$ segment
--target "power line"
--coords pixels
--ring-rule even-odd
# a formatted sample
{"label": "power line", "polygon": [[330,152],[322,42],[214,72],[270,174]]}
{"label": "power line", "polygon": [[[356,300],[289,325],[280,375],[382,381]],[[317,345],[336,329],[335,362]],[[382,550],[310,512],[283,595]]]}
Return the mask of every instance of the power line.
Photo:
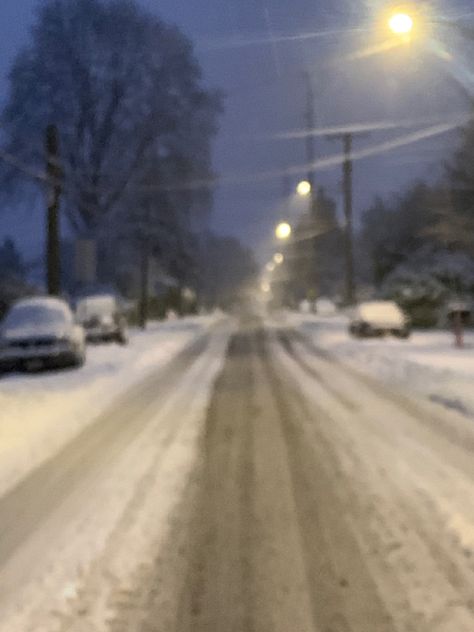
{"label": "power line", "polygon": [[[312,163],[290,166],[283,169],[263,170],[245,174],[229,174],[212,178],[192,180],[173,185],[158,185],[150,184],[134,185],[131,190],[145,191],[183,191],[214,186],[245,184],[263,182],[288,175],[295,175],[300,176],[308,170],[319,171],[339,166],[345,161],[344,152],[317,159]],[[471,120],[471,116],[465,116],[456,120],[427,127],[408,134],[352,152],[352,157],[354,161],[373,157],[397,149],[448,133],[463,126]],[[52,184],[58,183],[45,173],[37,168],[26,164],[19,158],[6,151],[0,149],[0,159],[32,180]],[[95,193],[110,193],[111,188],[97,187],[91,186],[88,190]],[[63,183],[65,191],[72,189],[65,176]]]}

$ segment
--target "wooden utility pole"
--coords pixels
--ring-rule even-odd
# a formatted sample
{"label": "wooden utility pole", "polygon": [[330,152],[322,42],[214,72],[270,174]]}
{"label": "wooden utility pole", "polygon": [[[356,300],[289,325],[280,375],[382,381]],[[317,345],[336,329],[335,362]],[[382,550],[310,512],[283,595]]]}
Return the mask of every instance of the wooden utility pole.
{"label": "wooden utility pole", "polygon": [[47,290],[49,295],[56,296],[60,296],[61,290],[60,234],[59,210],[60,202],[60,198],[62,190],[61,185],[61,177],[62,173],[59,163],[59,143],[57,127],[54,125],[49,125],[46,130],[46,150],[47,160],[46,171],[48,179],[48,202],[46,228],[47,232],[46,239],[46,256]]}
{"label": "wooden utility pole", "polygon": [[145,203],[143,222],[141,226],[141,237],[142,243],[140,269],[140,288],[139,311],[139,325],[141,329],[145,330],[147,326],[149,311],[150,268],[151,250],[151,240],[150,236],[151,226],[151,215],[149,203]]}
{"label": "wooden utility pole", "polygon": [[351,306],[355,300],[355,278],[353,236],[353,176],[352,153],[353,136],[349,132],[343,135],[344,153],[344,162],[343,169],[344,175],[343,180],[344,202],[345,226],[345,241],[346,263],[346,303]]}
{"label": "wooden utility pole", "polygon": [[307,179],[311,186],[311,204],[315,198],[314,192],[315,182],[314,166],[315,158],[315,143],[314,134],[315,122],[314,93],[311,78],[309,73],[305,73],[306,91],[306,116],[305,114],[307,131],[306,138],[306,158],[308,166],[308,172]]}
{"label": "wooden utility pole", "polygon": [[354,138],[367,135],[363,133],[346,132],[341,134],[331,134],[326,137],[331,139],[342,140],[343,144],[344,157],[343,164],[343,185],[344,207],[345,224],[344,228],[345,248],[345,301],[346,305],[353,305],[356,299],[355,292],[355,274],[354,251],[353,209],[353,159],[352,155]]}
{"label": "wooden utility pole", "polygon": [[[314,166],[316,157],[314,132],[316,124],[316,119],[313,84],[309,73],[305,72],[306,94],[306,158],[308,169],[307,179],[311,187],[309,199],[310,209],[309,207],[311,221],[317,227],[318,215],[317,203],[316,180]],[[315,255],[315,269],[313,270],[314,294],[314,298],[318,297],[320,289],[320,276],[318,252],[318,241],[315,237],[312,241]]]}
{"label": "wooden utility pole", "polygon": [[139,325],[142,330],[145,330],[147,326],[149,309],[149,293],[150,271],[150,262],[149,241],[146,237],[143,243],[141,255],[140,276],[140,290],[139,313]]}

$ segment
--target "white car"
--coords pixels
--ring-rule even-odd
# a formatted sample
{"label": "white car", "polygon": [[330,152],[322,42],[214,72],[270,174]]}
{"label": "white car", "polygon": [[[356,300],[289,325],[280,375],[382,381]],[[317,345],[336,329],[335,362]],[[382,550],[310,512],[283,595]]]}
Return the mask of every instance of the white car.
{"label": "white car", "polygon": [[98,295],[81,298],[77,303],[76,308],[76,316],[77,320],[84,328],[87,341],[94,342],[101,342],[114,341],[125,346],[128,342],[128,328],[127,321],[119,302],[113,295]]}
{"label": "white car", "polygon": [[391,334],[401,338],[408,338],[410,334],[410,325],[408,319],[398,305],[392,301],[373,301],[362,303],[356,307],[351,317],[349,328],[350,333],[357,337],[367,337],[382,336],[387,334]]}
{"label": "white car", "polygon": [[16,302],[10,309],[0,327],[0,367],[7,369],[34,369],[46,366],[81,366],[85,360],[85,334],[83,328],[75,323],[73,314],[67,303],[60,299],[48,297],[24,299]]}

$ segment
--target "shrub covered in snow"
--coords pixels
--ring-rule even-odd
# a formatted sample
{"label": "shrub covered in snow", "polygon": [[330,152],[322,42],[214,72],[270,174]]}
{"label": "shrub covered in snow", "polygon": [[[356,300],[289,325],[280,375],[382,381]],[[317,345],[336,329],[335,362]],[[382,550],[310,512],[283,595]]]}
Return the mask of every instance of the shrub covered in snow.
{"label": "shrub covered in snow", "polygon": [[382,289],[382,297],[394,300],[409,314],[414,326],[433,327],[439,320],[441,310],[446,301],[454,297],[474,296],[474,260],[464,253],[428,248],[423,248],[407,261],[397,267],[387,278]]}

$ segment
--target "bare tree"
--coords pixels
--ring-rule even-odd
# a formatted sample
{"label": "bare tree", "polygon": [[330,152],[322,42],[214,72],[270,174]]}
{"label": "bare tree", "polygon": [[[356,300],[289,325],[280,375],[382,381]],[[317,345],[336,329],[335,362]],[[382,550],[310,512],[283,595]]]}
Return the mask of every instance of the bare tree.
{"label": "bare tree", "polygon": [[[174,191],[173,208],[185,207],[189,213],[209,208],[209,189],[204,186],[198,193],[185,185],[193,180],[212,181],[210,149],[221,104],[220,94],[204,88],[200,68],[194,56],[191,44],[180,31],[126,0],[47,0],[39,10],[30,45],[19,53],[10,72],[10,95],[3,113],[4,140],[9,151],[26,164],[41,169],[43,158],[42,142],[46,125],[53,123],[57,125],[61,139],[65,210],[74,229],[79,232],[95,232],[105,225],[109,227],[133,205],[138,191],[151,195],[159,189]],[[3,174],[11,192],[24,189],[23,176],[13,167]],[[161,168],[154,173],[153,165]]]}

